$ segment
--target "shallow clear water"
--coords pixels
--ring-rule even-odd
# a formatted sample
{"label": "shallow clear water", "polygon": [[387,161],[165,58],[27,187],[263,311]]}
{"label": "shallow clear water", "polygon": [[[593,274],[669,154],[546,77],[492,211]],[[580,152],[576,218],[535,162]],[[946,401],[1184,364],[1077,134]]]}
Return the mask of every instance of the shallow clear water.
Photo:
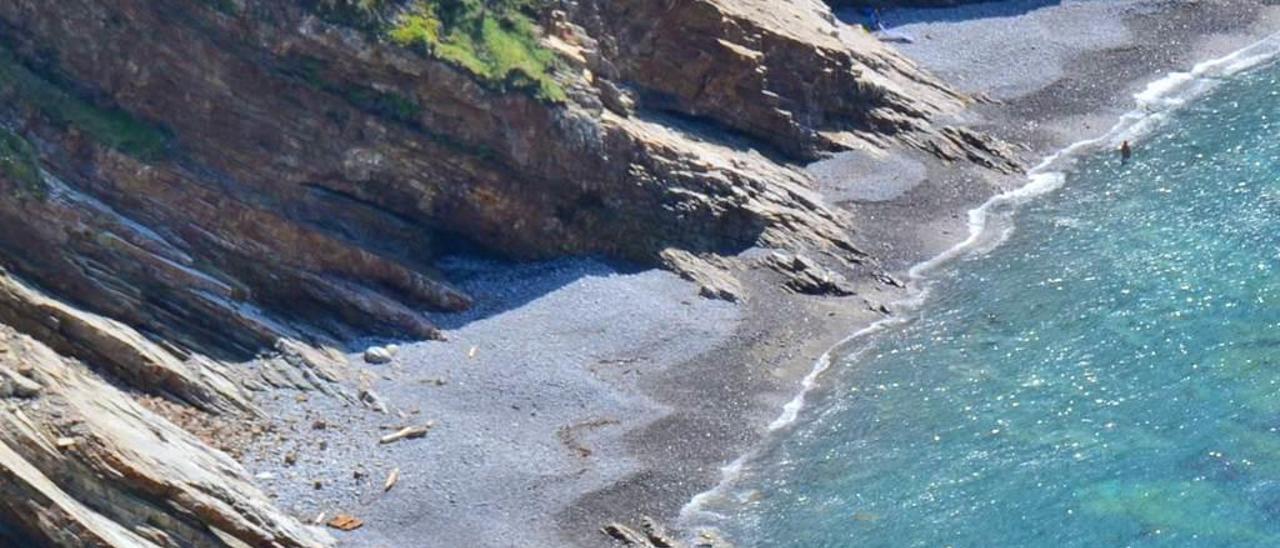
{"label": "shallow clear water", "polygon": [[744,546],[1280,546],[1280,213],[1280,70],[1274,66],[1234,78],[1180,113],[1140,146],[1134,160],[1124,165],[1111,155],[1085,159],[1061,190],[1021,209],[1009,241],[990,253],[957,261],[938,274],[929,301],[910,325],[876,336],[861,357],[839,360],[796,423],[747,465],[733,501],[714,509],[730,516],[720,527]]}

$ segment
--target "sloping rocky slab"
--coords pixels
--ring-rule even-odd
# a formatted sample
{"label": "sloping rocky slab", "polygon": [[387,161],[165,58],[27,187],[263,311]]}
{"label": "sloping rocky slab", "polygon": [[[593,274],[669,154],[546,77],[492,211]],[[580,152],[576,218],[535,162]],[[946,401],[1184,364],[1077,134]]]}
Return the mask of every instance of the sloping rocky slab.
{"label": "sloping rocky slab", "polygon": [[14,392],[0,401],[0,521],[14,527],[11,540],[63,546],[326,546],[333,542],[325,532],[303,525],[274,509],[270,501],[252,484],[240,464],[135,402],[129,395],[98,378],[84,364],[62,356],[8,326],[0,325],[0,377],[24,379],[34,390]]}

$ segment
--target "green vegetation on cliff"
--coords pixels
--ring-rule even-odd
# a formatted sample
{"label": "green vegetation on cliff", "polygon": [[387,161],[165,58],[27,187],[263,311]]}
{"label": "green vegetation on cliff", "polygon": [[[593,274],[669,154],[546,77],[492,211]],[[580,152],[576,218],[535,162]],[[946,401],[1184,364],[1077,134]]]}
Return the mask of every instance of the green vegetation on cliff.
{"label": "green vegetation on cliff", "polygon": [[416,48],[462,67],[489,83],[513,88],[533,90],[539,98],[557,102],[565,99],[564,91],[552,77],[556,60],[554,55],[539,44],[536,27],[520,8],[528,7],[526,2],[497,2],[493,8],[476,0],[464,0],[457,2],[415,2],[411,9],[398,17],[389,34],[392,41],[402,46]]}
{"label": "green vegetation on cliff", "polygon": [[38,163],[34,150],[26,140],[14,133],[4,128],[0,128],[0,175],[17,185],[19,192],[28,192],[42,197],[48,192],[39,170]]}
{"label": "green vegetation on cliff", "polygon": [[416,50],[464,69],[488,86],[499,89],[516,89],[529,91],[542,100],[558,102],[565,100],[565,91],[553,78],[558,62],[556,56],[539,43],[539,31],[531,18],[546,0],[413,0],[406,5],[391,6],[389,0],[321,0],[322,13],[347,24],[373,30],[398,45]]}
{"label": "green vegetation on cliff", "polygon": [[54,123],[75,128],[103,145],[144,160],[154,160],[163,156],[168,138],[162,130],[139,120],[122,110],[98,106],[57,84],[58,79],[44,77],[25,65],[8,49],[0,47],[0,96],[33,107]]}
{"label": "green vegetation on cliff", "polygon": [[315,88],[337,95],[352,105],[366,112],[410,125],[416,125],[423,109],[414,99],[395,92],[376,89],[365,85],[346,83],[332,80],[326,77],[327,63],[319,58],[300,56],[289,60],[281,71],[285,73],[299,78]]}

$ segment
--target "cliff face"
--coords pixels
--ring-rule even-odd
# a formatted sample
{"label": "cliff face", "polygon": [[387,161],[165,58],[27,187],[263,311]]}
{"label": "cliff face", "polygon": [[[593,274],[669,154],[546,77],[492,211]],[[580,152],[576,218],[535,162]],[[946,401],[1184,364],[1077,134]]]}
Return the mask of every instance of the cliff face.
{"label": "cliff face", "polygon": [[861,138],[880,142],[894,138],[928,139],[930,117],[955,110],[966,101],[866,34],[836,27],[827,6],[816,0],[777,3],[764,0],[687,2],[626,0],[581,2],[578,15],[593,36],[599,36],[599,61],[591,67],[599,79],[614,81],[634,89],[642,108],[700,119],[715,127],[742,133],[794,159],[816,159],[821,153],[846,148]]}
{"label": "cliff face", "polygon": [[[858,271],[872,261],[853,244],[855,221],[824,205],[797,164],[829,151],[899,142],[943,156],[1014,170],[997,145],[963,129],[936,127],[931,119],[963,108],[968,102],[865,34],[835,26],[827,6],[816,0],[584,0],[538,11],[544,49],[555,56],[553,97],[479,78],[474,68],[323,15],[325,5],[299,0],[11,0],[0,5],[0,317],[11,350],[0,353],[0,375],[8,400],[0,413],[0,471],[13,480],[0,507],[0,534],[70,545],[90,540],[108,543],[299,545],[325,544],[328,539],[273,511],[235,463],[132,401],[147,394],[215,415],[253,416],[252,391],[270,385],[318,388],[346,398],[338,345],[354,336],[372,333],[437,337],[422,311],[458,311],[470,300],[431,267],[440,254],[473,248],[521,259],[596,253],[675,268],[707,286],[706,294],[735,298],[734,286],[717,275],[718,256],[758,245],[811,255],[835,271]],[[393,20],[422,6],[384,1],[382,17]]]}

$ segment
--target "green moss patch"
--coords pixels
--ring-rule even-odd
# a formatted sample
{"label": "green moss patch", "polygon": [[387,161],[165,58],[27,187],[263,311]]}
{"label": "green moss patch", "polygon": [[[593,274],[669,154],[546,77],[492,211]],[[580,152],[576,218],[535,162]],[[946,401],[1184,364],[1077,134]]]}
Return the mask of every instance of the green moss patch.
{"label": "green moss patch", "polygon": [[27,141],[18,135],[6,129],[0,128],[0,175],[16,184],[19,191],[23,193],[43,197],[47,195],[48,191],[47,186],[43,180],[35,151]]}
{"label": "green moss patch", "polygon": [[353,106],[368,113],[410,125],[417,126],[423,109],[414,99],[392,91],[384,91],[367,86],[333,81],[324,75],[327,69],[325,61],[311,57],[294,57],[285,63],[282,72],[302,80],[314,88],[339,96]]}
{"label": "green moss patch", "polygon": [[464,69],[490,88],[505,90],[524,90],[547,102],[563,102],[566,98],[565,91],[553,77],[560,64],[555,54],[539,43],[539,31],[530,15],[536,12],[545,0],[413,0],[406,5],[390,6],[386,0],[321,0],[320,9],[329,19],[370,31],[402,47],[416,50]]}
{"label": "green moss patch", "polygon": [[54,83],[58,80],[43,77],[21,63],[12,51],[0,47],[0,93],[14,98],[37,109],[54,123],[77,129],[103,145],[144,160],[157,160],[165,155],[168,139],[167,134],[158,128],[135,118],[123,110],[99,106]]}

